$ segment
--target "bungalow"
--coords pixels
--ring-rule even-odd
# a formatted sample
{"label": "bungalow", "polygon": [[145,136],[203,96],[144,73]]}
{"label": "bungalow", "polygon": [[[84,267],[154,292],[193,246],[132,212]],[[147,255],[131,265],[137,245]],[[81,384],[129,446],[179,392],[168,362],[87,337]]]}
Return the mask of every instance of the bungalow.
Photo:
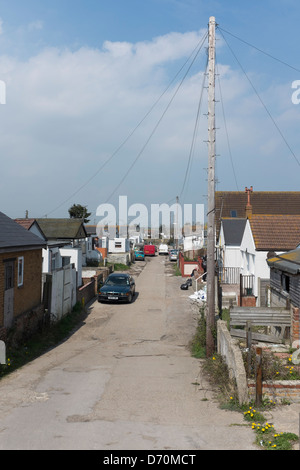
{"label": "bungalow", "polygon": [[46,241],[46,246],[43,250],[43,273],[50,273],[71,263],[75,265],[77,276],[77,286],[82,286],[82,266],[86,258],[87,234],[82,220],[68,218],[50,219],[46,218],[30,219],[15,219],[15,221],[31,232],[35,232]]}
{"label": "bungalow", "polygon": [[300,341],[300,258],[300,245],[296,249],[279,255],[274,255],[267,260],[268,265],[270,268],[270,306],[281,307],[291,309],[292,321],[292,342],[297,341],[299,347]]}
{"label": "bungalow", "polygon": [[215,193],[216,207],[216,224],[217,258],[221,280],[232,284],[236,283],[240,274],[252,282],[246,289],[255,296],[259,306],[261,292],[260,281],[265,279],[264,284],[270,277],[270,271],[266,261],[269,252],[282,252],[293,249],[300,243],[300,192],[264,192],[260,191],[254,192],[252,187],[243,192],[237,191],[220,191]]}
{"label": "bungalow", "polygon": [[270,301],[273,306],[282,306],[285,308],[289,308],[291,303],[295,307],[300,308],[300,247],[297,248],[286,253],[279,254],[275,254],[267,260],[267,263],[270,268],[270,279],[271,297]]}
{"label": "bungalow", "polygon": [[[260,298],[260,284],[261,280],[270,280],[270,270],[267,261],[270,253],[277,252],[281,253],[296,248],[300,241],[300,215],[271,215],[267,214],[255,215],[249,215],[249,219],[225,219],[221,221],[220,233],[218,246],[219,260],[219,266],[221,266],[222,278],[223,282],[228,282],[234,284],[239,282],[237,281],[239,274],[245,277],[252,278],[251,286],[249,283],[248,289],[255,298]],[[235,282],[226,281],[232,274],[235,269]]]}
{"label": "bungalow", "polygon": [[0,211],[0,339],[6,339],[8,331],[15,325],[18,334],[23,335],[26,327],[26,333],[35,328],[38,323],[43,320],[44,310],[41,302],[42,282],[42,250],[46,245],[45,241],[35,234],[26,230],[13,220]]}
{"label": "bungalow", "polygon": [[287,191],[283,192],[279,191],[254,191],[252,186],[249,188],[245,188],[245,191],[215,191],[215,203],[216,207],[215,211],[216,221],[216,236],[218,240],[221,221],[223,218],[248,218],[248,209],[251,205],[251,214],[256,215],[266,214],[273,215],[300,215],[300,192],[292,191]]}

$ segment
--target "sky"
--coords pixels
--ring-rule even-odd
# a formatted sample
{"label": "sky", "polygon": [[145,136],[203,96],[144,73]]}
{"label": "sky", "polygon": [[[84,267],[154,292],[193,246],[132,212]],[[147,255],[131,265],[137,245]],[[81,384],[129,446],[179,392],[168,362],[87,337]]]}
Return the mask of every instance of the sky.
{"label": "sky", "polygon": [[207,37],[209,17],[216,17],[216,190],[234,191],[253,186],[254,191],[299,191],[300,157],[300,90],[300,86],[299,31],[300,5],[296,0],[255,0],[249,3],[236,0],[145,0],[0,0],[0,156],[1,162],[0,211],[13,218],[24,217],[27,210],[29,217],[69,217],[68,209],[74,204],[85,205],[91,214],[91,223],[97,223],[97,208],[107,202],[117,207],[120,195],[127,196],[128,204],[172,204],[178,196],[180,204],[207,204],[208,131],[207,126]]}

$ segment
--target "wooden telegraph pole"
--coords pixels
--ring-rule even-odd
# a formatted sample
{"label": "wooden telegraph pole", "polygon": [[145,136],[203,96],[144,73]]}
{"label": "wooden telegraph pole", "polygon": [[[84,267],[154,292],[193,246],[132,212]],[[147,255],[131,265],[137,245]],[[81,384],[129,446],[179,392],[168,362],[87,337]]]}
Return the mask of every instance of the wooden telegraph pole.
{"label": "wooden telegraph pole", "polygon": [[208,225],[207,234],[207,300],[206,323],[206,351],[207,357],[213,356],[214,346],[213,330],[215,326],[215,17],[210,17],[209,22],[209,32],[208,39],[209,43],[208,52],[209,56],[208,87],[208,206],[207,221]]}

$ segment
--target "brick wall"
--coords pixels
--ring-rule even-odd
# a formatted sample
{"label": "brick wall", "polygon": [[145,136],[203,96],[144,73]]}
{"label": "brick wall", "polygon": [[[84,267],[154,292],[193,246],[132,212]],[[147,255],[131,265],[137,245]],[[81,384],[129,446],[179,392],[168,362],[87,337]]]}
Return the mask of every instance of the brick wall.
{"label": "brick wall", "polygon": [[17,347],[21,343],[27,340],[35,333],[42,330],[44,327],[48,327],[50,323],[49,315],[45,311],[43,304],[40,304],[34,308],[24,313],[15,318],[13,328],[9,331],[7,335],[6,340],[7,345]]}
{"label": "brick wall", "polygon": [[253,296],[242,296],[242,304],[241,306],[240,296],[238,296],[238,304],[239,306],[250,307],[255,307],[256,305],[256,298]]}
{"label": "brick wall", "polygon": [[[28,311],[36,307],[41,304],[42,260],[42,249],[37,249],[35,250],[31,250],[19,252],[1,253],[0,256],[0,328],[2,328],[4,324],[4,303],[5,265],[4,260],[10,259],[14,261],[14,319],[23,313]],[[18,288],[18,257],[24,256],[24,266],[23,285]]]}
{"label": "brick wall", "polygon": [[[262,391],[263,395],[275,401],[281,401],[285,400],[292,403],[300,403],[300,381],[292,380],[294,381],[274,381],[270,383],[263,382],[263,389]],[[249,393],[251,399],[255,398],[256,392],[256,386],[254,382],[248,383]]]}
{"label": "brick wall", "polygon": [[89,282],[84,284],[83,286],[78,289],[77,290],[77,302],[81,302],[80,303],[85,305],[86,304],[95,297],[95,284],[96,286],[95,278],[91,278]]}

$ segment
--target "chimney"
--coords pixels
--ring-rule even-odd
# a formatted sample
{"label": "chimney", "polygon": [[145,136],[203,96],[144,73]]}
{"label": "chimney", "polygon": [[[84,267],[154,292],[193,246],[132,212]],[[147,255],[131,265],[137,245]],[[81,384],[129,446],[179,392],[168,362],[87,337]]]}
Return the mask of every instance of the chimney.
{"label": "chimney", "polygon": [[250,202],[250,193],[253,192],[253,187],[251,186],[249,190],[246,186],[245,191],[246,194],[247,192],[247,204],[245,208],[245,212],[246,218],[250,219],[252,215],[252,206]]}

